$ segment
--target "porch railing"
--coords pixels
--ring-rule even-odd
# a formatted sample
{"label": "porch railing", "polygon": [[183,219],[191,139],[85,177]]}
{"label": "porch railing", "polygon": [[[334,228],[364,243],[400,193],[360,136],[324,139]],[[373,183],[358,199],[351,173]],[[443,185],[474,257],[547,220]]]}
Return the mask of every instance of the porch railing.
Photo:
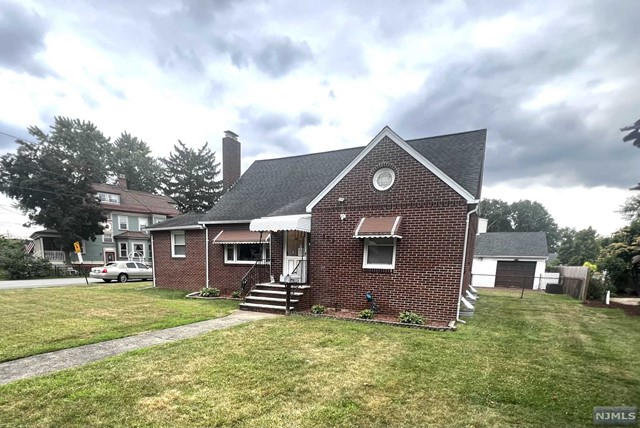
{"label": "porch railing", "polygon": [[241,279],[240,284],[241,293],[246,296],[250,293],[257,284],[271,281],[270,280],[270,260],[265,259],[256,261]]}
{"label": "porch railing", "polygon": [[55,263],[63,263],[65,260],[65,252],[63,251],[51,250],[45,250],[44,253],[44,258],[49,260],[50,262]]}

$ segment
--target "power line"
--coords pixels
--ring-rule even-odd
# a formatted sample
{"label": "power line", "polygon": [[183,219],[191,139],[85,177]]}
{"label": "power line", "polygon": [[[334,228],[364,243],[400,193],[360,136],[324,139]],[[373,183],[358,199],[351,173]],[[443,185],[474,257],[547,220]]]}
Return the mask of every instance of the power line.
{"label": "power line", "polygon": [[0,130],[0,134],[3,135],[19,140],[20,140],[33,144],[39,144],[32,141],[28,140],[24,138],[18,137],[14,135],[1,131]]}

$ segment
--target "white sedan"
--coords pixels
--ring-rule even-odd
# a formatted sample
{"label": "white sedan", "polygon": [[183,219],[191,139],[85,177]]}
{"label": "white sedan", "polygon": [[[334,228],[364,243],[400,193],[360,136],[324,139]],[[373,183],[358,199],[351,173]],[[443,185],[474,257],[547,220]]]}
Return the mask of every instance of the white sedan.
{"label": "white sedan", "polygon": [[92,268],[89,276],[92,278],[101,279],[105,282],[110,282],[113,280],[123,283],[131,279],[135,279],[148,280],[152,279],[152,269],[144,263],[129,261],[119,261],[115,262],[110,262],[102,267]]}

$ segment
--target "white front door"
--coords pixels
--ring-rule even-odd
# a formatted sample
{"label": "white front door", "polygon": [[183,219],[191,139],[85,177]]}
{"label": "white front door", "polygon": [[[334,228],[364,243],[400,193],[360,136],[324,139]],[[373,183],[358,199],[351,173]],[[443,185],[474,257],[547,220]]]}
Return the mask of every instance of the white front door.
{"label": "white front door", "polygon": [[284,255],[283,274],[291,277],[292,282],[302,283],[306,283],[307,277],[307,256],[308,234],[302,231],[285,231],[284,242]]}

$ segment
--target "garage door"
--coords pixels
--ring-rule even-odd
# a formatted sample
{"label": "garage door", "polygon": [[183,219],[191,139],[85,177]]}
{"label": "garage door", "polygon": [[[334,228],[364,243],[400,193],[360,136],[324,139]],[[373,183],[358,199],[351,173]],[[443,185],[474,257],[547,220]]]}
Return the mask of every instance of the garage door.
{"label": "garage door", "polygon": [[496,280],[495,285],[500,287],[517,287],[522,288],[524,283],[525,288],[533,288],[535,274],[536,262],[506,261],[498,261],[496,272]]}

